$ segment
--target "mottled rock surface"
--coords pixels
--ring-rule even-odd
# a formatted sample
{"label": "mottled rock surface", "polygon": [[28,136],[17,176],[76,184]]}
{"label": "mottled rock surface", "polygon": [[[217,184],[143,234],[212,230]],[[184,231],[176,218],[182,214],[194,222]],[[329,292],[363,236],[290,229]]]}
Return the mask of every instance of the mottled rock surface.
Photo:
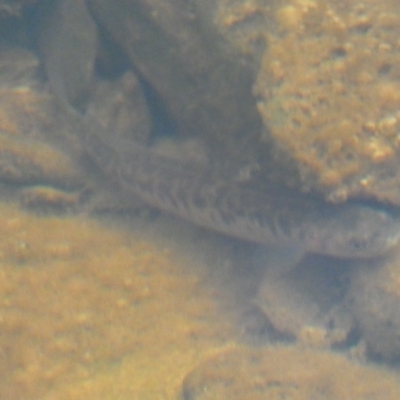
{"label": "mottled rock surface", "polygon": [[[307,191],[320,192],[328,201],[342,202],[350,198],[371,198],[398,205],[400,200],[398,165],[399,153],[399,83],[398,65],[400,55],[398,42],[400,10],[397,0],[386,0],[381,2],[352,0],[345,3],[329,0],[287,0],[278,2],[254,0],[221,0],[217,2],[193,1],[202,16],[214,22],[217,29],[227,42],[240,52],[254,73],[253,93],[257,98],[259,111],[264,123],[263,142],[272,144],[275,162],[271,168],[287,170],[281,177],[285,182]],[[270,166],[258,160],[263,167],[261,174],[267,177]]]}
{"label": "mottled rock surface", "polygon": [[216,346],[222,346],[233,333],[227,319],[222,318],[209,290],[202,282],[202,272],[188,274],[188,263],[171,249],[148,238],[138,226],[138,220],[129,218],[109,219],[100,223],[80,215],[59,217],[34,215],[21,211],[17,206],[0,203],[0,280],[0,346],[2,353],[0,360],[0,399],[17,400],[22,398],[55,400],[68,399],[163,398],[172,400],[180,387],[182,377],[192,368],[198,357]]}
{"label": "mottled rock surface", "polygon": [[265,135],[265,139],[273,138],[277,150],[296,162],[303,188],[323,193],[329,200],[340,202],[352,197],[374,198],[386,202],[400,205],[399,146],[400,117],[399,113],[400,99],[399,93],[400,79],[397,66],[400,60],[399,36],[400,32],[400,7],[396,1],[388,0],[384,2],[366,1],[361,3],[357,0],[343,3],[326,1],[286,1],[275,13],[276,29],[268,32],[266,36],[268,44],[253,91],[259,98],[258,109],[268,130]]}
{"label": "mottled rock surface", "polygon": [[399,254],[394,254],[385,261],[381,261],[379,265],[373,264],[368,267],[363,267],[357,270],[352,279],[352,286],[349,295],[349,304],[361,331],[367,346],[367,351],[372,355],[386,361],[398,362],[400,359],[400,267]]}

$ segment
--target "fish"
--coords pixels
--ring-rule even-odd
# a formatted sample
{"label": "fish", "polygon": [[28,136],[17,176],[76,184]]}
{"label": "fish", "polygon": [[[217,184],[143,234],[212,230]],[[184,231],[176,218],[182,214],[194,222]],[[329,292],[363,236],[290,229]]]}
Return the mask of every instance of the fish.
{"label": "fish", "polygon": [[[44,11],[42,27],[38,39],[44,58],[44,63],[50,83],[56,97],[77,124],[80,137],[88,155],[102,171],[125,191],[152,206],[203,227],[236,238],[275,247],[285,248],[289,247],[301,249],[305,253],[314,253],[343,258],[371,258],[385,254],[400,242],[400,218],[383,207],[372,206],[365,203],[349,202],[342,204],[331,204],[316,196],[308,195],[286,188],[277,188],[273,183],[260,186],[247,185],[231,176],[218,173],[211,168],[191,162],[168,158],[145,146],[120,138],[112,137],[112,132],[106,132],[95,118],[82,114],[74,108],[74,98],[79,96],[82,86],[81,82],[86,82],[85,87],[90,85],[95,57],[96,28],[84,4],[80,2],[81,10],[72,6],[63,9],[64,2],[58,1],[54,7]],[[80,47],[76,47],[76,27],[88,26],[79,34]],[[60,24],[68,17],[74,24]],[[87,77],[88,67],[92,73]]]}
{"label": "fish", "polygon": [[92,119],[86,119],[83,130],[83,139],[87,153],[94,162],[107,176],[111,178],[127,193],[139,198],[148,205],[200,226],[217,232],[221,234],[247,241],[280,248],[288,247],[301,249],[305,253],[315,253],[339,258],[366,259],[381,256],[397,245],[400,240],[400,218],[383,208],[362,203],[352,202],[341,204],[331,204],[318,197],[304,194],[288,188],[278,189],[272,185],[257,186],[245,184],[228,176],[217,173],[207,166],[185,160],[168,157],[157,152],[148,147],[131,141],[114,138],[106,132]]}

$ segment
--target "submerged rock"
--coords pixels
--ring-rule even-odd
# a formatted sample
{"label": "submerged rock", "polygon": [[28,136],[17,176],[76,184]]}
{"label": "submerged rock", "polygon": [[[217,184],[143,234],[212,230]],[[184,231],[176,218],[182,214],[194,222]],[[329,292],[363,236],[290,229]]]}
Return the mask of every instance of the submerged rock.
{"label": "submerged rock", "polygon": [[399,3],[391,0],[382,2],[353,0],[340,5],[328,0],[313,1],[287,1],[274,11],[275,28],[266,33],[268,47],[264,54],[254,90],[259,99],[258,108],[266,127],[264,139],[274,141],[277,152],[296,162],[303,189],[321,192],[332,201],[341,202],[353,197],[373,198],[400,205],[400,180],[399,167],[400,143],[399,139],[400,121],[400,77],[397,66],[400,61],[399,39],[400,31],[400,8]]}
{"label": "submerged rock", "polygon": [[384,262],[380,261],[380,265],[372,264],[367,268],[364,266],[357,271],[352,278],[352,285],[349,295],[349,303],[367,346],[367,352],[371,355],[390,362],[400,362],[400,265],[399,254],[395,254]]}
{"label": "submerged rock", "polygon": [[258,149],[253,142],[259,143],[261,129],[261,122],[257,113],[255,99],[251,96],[252,73],[246,64],[242,63],[237,52],[226,44],[211,22],[204,19],[196,11],[196,5],[182,0],[171,0],[162,2],[151,0],[142,0],[138,1],[120,0],[111,2],[100,0],[89,0],[90,9],[97,20],[121,47],[132,63],[160,96],[177,127],[177,133],[185,137],[200,137],[204,139],[210,153],[221,164],[226,163],[232,168],[248,163],[254,162],[254,156]]}
{"label": "submerged rock", "polygon": [[353,363],[341,355],[318,351],[299,349],[281,346],[254,350],[234,349],[213,356],[201,363],[184,379],[182,392],[184,400],[271,400],[288,399],[292,400],[315,399],[344,400],[379,400],[383,398],[387,400],[396,400],[400,395],[400,387],[397,374],[389,375],[386,371]]}
{"label": "submerged rock", "polygon": [[289,271],[280,272],[278,259],[274,260],[274,264],[270,265],[259,287],[256,299],[256,303],[264,313],[276,331],[281,334],[281,339],[287,338],[295,339],[299,344],[315,347],[331,347],[345,344],[353,327],[352,317],[343,305],[344,296],[348,288],[346,276],[349,268],[349,261],[341,261],[319,257],[307,257],[297,267]]}
{"label": "submerged rock", "polygon": [[343,202],[350,198],[370,198],[399,205],[400,199],[398,164],[400,150],[398,134],[400,128],[399,103],[399,75],[397,67],[400,57],[398,41],[399,34],[400,8],[398,2],[389,0],[379,2],[351,0],[344,4],[329,0],[287,0],[279,2],[268,2],[256,0],[221,0],[216,2],[208,1],[192,1],[201,16],[212,23],[227,42],[238,51],[253,72],[253,90],[258,102],[258,109],[264,123],[264,132],[261,136],[261,141],[274,147],[272,152],[264,152],[258,161],[261,167],[260,176],[265,177],[271,175],[271,169],[275,169],[282,180],[302,190],[321,193],[328,201]]}
{"label": "submerged rock", "polygon": [[[83,146],[78,135],[82,127],[69,115],[64,106],[54,94],[49,93],[47,84],[42,82],[39,71],[40,65],[38,58],[28,50],[15,48],[0,48],[0,181],[2,196],[19,200],[23,206],[40,210],[40,204],[46,209],[76,210],[87,205],[90,210],[123,208],[130,207],[133,203],[131,199],[126,200],[96,171],[88,164]],[[132,135],[145,141],[149,135],[151,124],[144,96],[133,73],[127,73],[122,77],[111,82],[101,82],[94,89],[89,107],[90,114],[96,117],[105,129],[117,137]],[[53,71],[55,76],[62,71]]]}

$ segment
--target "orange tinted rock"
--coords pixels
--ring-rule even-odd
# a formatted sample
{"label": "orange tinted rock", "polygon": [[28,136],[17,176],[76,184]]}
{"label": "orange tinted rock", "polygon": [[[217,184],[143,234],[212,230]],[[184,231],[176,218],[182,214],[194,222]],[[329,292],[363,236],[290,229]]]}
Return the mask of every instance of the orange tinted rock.
{"label": "orange tinted rock", "polygon": [[303,0],[299,1],[288,1],[274,12],[278,30],[267,33],[269,48],[264,54],[260,71],[254,89],[255,94],[259,97],[258,109],[270,131],[264,135],[265,140],[271,134],[278,150],[297,163],[301,176],[303,187],[322,192],[332,201],[343,201],[350,197],[372,197],[400,205],[399,176],[398,172],[400,149],[399,143],[400,121],[400,75],[397,67],[400,61],[400,7],[397,2],[389,0],[384,2],[367,1],[361,4],[357,1],[336,4],[330,1]]}

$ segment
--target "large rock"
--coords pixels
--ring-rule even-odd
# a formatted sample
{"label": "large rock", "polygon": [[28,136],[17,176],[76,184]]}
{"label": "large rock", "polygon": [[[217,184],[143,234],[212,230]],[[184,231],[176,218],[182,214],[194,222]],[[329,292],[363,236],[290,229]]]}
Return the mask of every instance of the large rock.
{"label": "large rock", "polygon": [[400,388],[398,376],[390,374],[386,371],[353,363],[341,355],[331,353],[285,347],[278,347],[259,350],[230,350],[210,358],[199,364],[185,379],[183,383],[183,400],[278,400],[282,399],[293,400],[318,399],[341,400],[379,400],[383,398],[387,400],[398,399],[400,395]]}
{"label": "large rock", "polygon": [[389,0],[379,2],[351,0],[344,3],[327,0],[315,1],[294,1],[288,0],[272,11],[276,25],[266,33],[267,47],[253,91],[259,97],[258,108],[266,127],[264,140],[273,140],[278,153],[295,162],[300,173],[302,188],[319,192],[332,201],[340,202],[352,197],[372,198],[400,205],[399,142],[400,116],[400,77],[397,66],[400,61],[398,40],[400,33],[400,6],[397,1]]}
{"label": "large rock", "polygon": [[255,162],[255,152],[254,142],[258,142],[261,124],[251,92],[251,87],[253,79],[251,70],[241,62],[238,53],[234,52],[232,47],[226,44],[210,22],[200,18],[192,4],[181,0],[158,1],[154,0],[116,0],[111,3],[105,0],[90,0],[89,5],[93,14],[99,22],[122,48],[143,77],[157,90],[177,125],[178,133],[185,136],[198,136],[204,139],[212,155],[218,158],[220,164],[228,163],[238,165]]}
{"label": "large rock", "polygon": [[[400,125],[398,112],[400,101],[398,94],[400,82],[396,68],[400,55],[398,48],[400,9],[396,1],[388,0],[383,2],[351,0],[342,6],[329,0],[313,1],[287,1],[274,4],[266,4],[253,0],[211,2],[171,0],[167,2],[118,0],[112,4],[104,0],[89,0],[91,11],[121,46],[141,73],[159,92],[178,124],[180,133],[201,136],[219,159],[234,161],[238,166],[249,165],[251,173],[259,167],[258,178],[273,177],[307,191],[318,192],[330,201],[343,202],[350,198],[371,198],[400,205],[400,177],[397,173],[399,156],[398,133]],[[251,84],[258,103],[258,111],[264,123],[262,134],[254,100],[248,91]]]}

